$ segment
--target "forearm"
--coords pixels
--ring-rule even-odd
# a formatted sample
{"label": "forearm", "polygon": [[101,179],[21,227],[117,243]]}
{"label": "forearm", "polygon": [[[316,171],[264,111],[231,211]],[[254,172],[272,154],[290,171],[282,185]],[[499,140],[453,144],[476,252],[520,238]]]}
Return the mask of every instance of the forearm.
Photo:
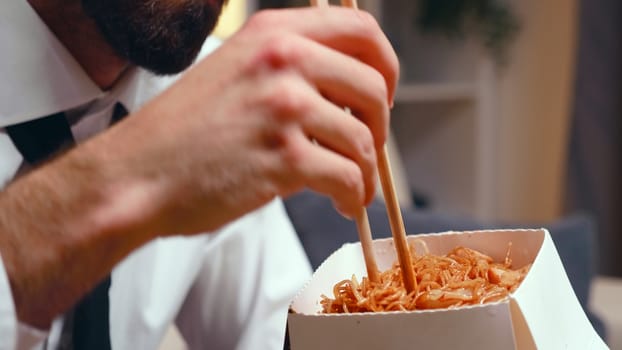
{"label": "forearm", "polygon": [[124,204],[132,201],[131,191],[120,191],[120,185],[114,178],[114,168],[101,161],[101,155],[88,147],[77,150],[35,171],[7,187],[0,195],[0,251],[11,286],[19,320],[44,329],[56,315],[67,309],[111,270],[114,265],[131,251],[150,238],[145,228],[135,224],[138,220],[129,218],[137,213],[124,209]]}
{"label": "forearm", "polygon": [[[44,328],[56,314],[66,309],[108,272],[124,256],[154,236],[212,231],[260,207],[277,196],[285,196],[307,187],[330,196],[343,214],[352,215],[373,196],[377,151],[386,140],[390,106],[398,76],[398,60],[388,41],[370,15],[338,8],[319,10],[270,11],[257,16],[221,48],[199,63],[168,90],[121,123],[52,163],[11,185],[0,197],[0,249],[11,284],[20,320]],[[349,106],[356,118],[345,112],[340,106]]]}

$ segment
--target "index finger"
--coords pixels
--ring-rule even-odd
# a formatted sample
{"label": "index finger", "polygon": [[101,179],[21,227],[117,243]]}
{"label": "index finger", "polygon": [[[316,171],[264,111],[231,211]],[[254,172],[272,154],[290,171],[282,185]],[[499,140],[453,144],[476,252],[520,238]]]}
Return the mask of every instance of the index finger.
{"label": "index finger", "polygon": [[399,74],[399,61],[391,45],[373,16],[366,12],[347,8],[336,7],[304,8],[273,10],[268,10],[260,12],[249,21],[248,26],[258,26],[258,30],[270,29],[285,30],[299,34],[333,49],[356,58],[371,66],[382,74],[386,82],[388,95],[387,100],[392,106]]}

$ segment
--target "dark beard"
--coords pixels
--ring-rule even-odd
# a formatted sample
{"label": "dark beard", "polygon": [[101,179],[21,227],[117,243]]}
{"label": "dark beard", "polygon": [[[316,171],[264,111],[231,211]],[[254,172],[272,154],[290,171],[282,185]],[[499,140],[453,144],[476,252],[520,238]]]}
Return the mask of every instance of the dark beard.
{"label": "dark beard", "polygon": [[107,41],[119,55],[133,64],[140,66],[160,75],[180,73],[194,61],[207,37],[215,27],[223,5],[224,0],[82,0],[82,5],[85,11],[96,23],[99,29]]}

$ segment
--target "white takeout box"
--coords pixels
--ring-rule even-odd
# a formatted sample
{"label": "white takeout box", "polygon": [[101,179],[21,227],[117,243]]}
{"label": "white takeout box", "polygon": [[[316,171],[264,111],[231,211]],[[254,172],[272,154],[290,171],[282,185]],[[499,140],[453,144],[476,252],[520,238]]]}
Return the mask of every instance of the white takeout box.
{"label": "white takeout box", "polygon": [[[328,315],[318,314],[321,309],[319,302],[321,294],[331,297],[334,284],[355,274],[359,282],[366,273],[360,243],[346,244],[330,256],[317,270],[310,281],[292,302],[288,319],[290,343],[293,350],[320,349],[358,350],[369,349],[550,349],[608,349],[594,330],[575,296],[548,231],[540,230],[502,230],[444,233],[409,236],[408,240],[419,239],[424,240],[432,254],[444,254],[459,245],[478,250],[490,256],[496,261],[503,261],[508,247],[508,243],[512,241],[511,256],[514,269],[533,262],[531,269],[518,289],[506,301],[454,309]],[[374,240],[373,245],[379,269],[383,271],[391,267],[396,258],[392,239]]]}

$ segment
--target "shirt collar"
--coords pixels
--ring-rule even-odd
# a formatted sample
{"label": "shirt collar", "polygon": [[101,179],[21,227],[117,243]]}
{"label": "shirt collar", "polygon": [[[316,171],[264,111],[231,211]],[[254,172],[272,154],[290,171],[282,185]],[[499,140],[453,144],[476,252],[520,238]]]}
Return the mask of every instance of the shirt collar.
{"label": "shirt collar", "polygon": [[88,76],[78,63],[42,21],[25,0],[3,0],[2,9],[0,13],[0,45],[3,53],[0,62],[0,76],[4,78],[0,88],[0,127],[26,121],[75,107],[106,95]]}
{"label": "shirt collar", "polygon": [[[116,101],[121,102],[129,112],[134,112],[149,100],[160,93],[178,79],[179,75],[161,77],[139,67],[129,68],[109,92],[102,91],[90,78],[73,57],[43,22],[25,0],[2,0],[3,4],[0,13],[0,44],[3,54],[0,64],[0,77],[4,77],[0,89],[0,127],[27,121],[94,102],[95,108],[105,108]],[[220,45],[221,41],[214,37],[208,37],[198,57],[205,57]]]}

